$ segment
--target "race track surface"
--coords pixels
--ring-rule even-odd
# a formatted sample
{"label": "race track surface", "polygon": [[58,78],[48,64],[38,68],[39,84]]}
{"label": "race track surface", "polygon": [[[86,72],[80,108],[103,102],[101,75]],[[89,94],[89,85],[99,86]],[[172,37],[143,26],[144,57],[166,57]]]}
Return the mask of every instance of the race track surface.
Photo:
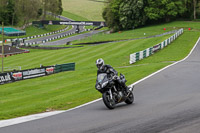
{"label": "race track surface", "polygon": [[[51,35],[42,37],[29,40],[24,41],[27,43],[37,42],[40,42],[47,39],[54,37],[59,36],[66,34],[68,34],[74,32],[75,32],[76,28],[76,27],[75,25],[72,29],[67,31],[56,34]],[[60,15],[60,19],[61,19],[65,21],[70,21],[72,20],[65,17],[61,16]],[[81,30],[83,29],[82,25],[81,28],[80,26]]]}
{"label": "race track surface", "polygon": [[131,105],[127,105],[123,103],[118,105],[114,110],[108,110],[103,104],[102,100],[99,101],[80,108],[69,111],[53,116],[37,120],[15,125],[6,127],[0,128],[0,133],[170,133],[189,133],[187,132],[196,133],[200,132],[200,61],[200,42],[198,42],[196,47],[192,53],[187,59],[172,66],[135,85],[134,95],[135,93],[135,103]]}
{"label": "race track surface", "polygon": [[93,35],[99,33],[103,31],[101,30],[95,30],[97,31],[92,31],[88,33],[84,33],[79,35],[74,35],[76,36],[69,37],[59,40],[56,41],[43,43],[43,45],[62,45],[67,43],[68,42],[74,41],[75,40],[79,40]]}
{"label": "race track surface", "polygon": [[[75,25],[74,24],[73,28],[67,31],[51,35],[42,37],[41,38],[37,38],[29,40],[26,40],[25,43],[29,43],[38,42],[43,44],[41,45],[62,45],[75,40],[83,39],[83,38],[91,36],[100,32],[103,32],[100,30],[92,31],[88,33],[84,33],[79,35],[77,35],[70,37],[65,38],[50,42],[43,43],[41,42],[47,39],[63,35],[71,33],[74,33],[76,30],[77,26]],[[59,18],[65,21],[72,21],[72,20],[67,18],[63,16],[59,16]],[[84,27],[83,26],[79,26],[80,31],[83,31],[84,29]]]}

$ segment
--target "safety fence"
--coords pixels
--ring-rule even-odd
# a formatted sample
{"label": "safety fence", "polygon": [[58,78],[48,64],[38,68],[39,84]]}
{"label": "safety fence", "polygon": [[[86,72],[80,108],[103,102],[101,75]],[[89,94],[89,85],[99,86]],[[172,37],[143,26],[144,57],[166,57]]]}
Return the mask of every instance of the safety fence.
{"label": "safety fence", "polygon": [[51,35],[55,34],[66,31],[69,27],[68,27],[64,28],[64,29],[52,32],[39,35],[32,36],[30,37],[26,37],[26,39],[31,39],[38,38]]}
{"label": "safety fence", "polygon": [[[52,41],[63,38],[64,37],[70,36],[76,34],[76,33],[74,30],[73,32],[60,35],[50,38],[46,39],[41,41],[35,42],[24,43],[25,46],[29,46],[39,44],[44,44],[44,43]],[[78,33],[81,33],[85,31],[91,31],[91,29],[83,29],[83,30]]]}
{"label": "safety fence", "polygon": [[56,65],[58,64],[51,66],[42,66],[39,68],[29,69],[25,70],[15,71],[4,73],[0,73],[0,84],[11,83],[17,81],[28,79],[40,77],[45,76],[56,73],[67,71],[74,71],[75,69],[75,63],[66,63],[68,64],[64,64]]}
{"label": "safety fence", "polygon": [[165,47],[175,40],[175,39],[183,33],[183,29],[180,29],[176,31],[174,35],[162,42],[158,44],[153,46],[153,47],[148,48],[142,51],[137,52],[130,55],[130,64],[132,64],[149,56],[150,56],[159,50],[163,49]]}
{"label": "safety fence", "polygon": [[[34,42],[24,43],[20,43],[26,46],[36,45],[37,44],[41,44],[51,41],[59,39],[65,37],[76,34],[77,33],[73,31],[73,32],[60,35],[49,38],[41,41]],[[57,31],[43,34],[39,35],[35,35],[30,37],[21,38],[11,39],[5,39],[7,43],[8,42],[12,42],[18,40],[21,42],[23,42],[27,39],[33,39],[42,37],[47,36],[54,34],[56,34],[60,32],[63,32],[69,28],[67,26],[67,28]],[[86,29],[84,28],[83,30],[78,33],[81,33],[86,31],[90,31],[93,29]],[[0,41],[1,44],[3,42],[1,41]]]}

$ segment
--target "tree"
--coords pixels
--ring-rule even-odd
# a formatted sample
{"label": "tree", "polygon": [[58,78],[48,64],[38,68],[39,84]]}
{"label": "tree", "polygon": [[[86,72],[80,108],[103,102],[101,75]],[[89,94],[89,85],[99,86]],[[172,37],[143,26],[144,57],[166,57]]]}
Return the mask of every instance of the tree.
{"label": "tree", "polygon": [[19,18],[20,22],[21,20],[23,25],[27,24],[32,21],[32,20],[37,18],[38,14],[38,11],[40,7],[40,3],[41,4],[39,0],[16,0],[15,7],[16,13]]}
{"label": "tree", "polygon": [[46,14],[48,6],[48,0],[42,0],[43,8],[43,19],[42,17],[43,20],[46,19]]}
{"label": "tree", "polygon": [[137,27],[145,24],[146,20],[147,19],[145,13],[144,15],[144,10],[145,0],[108,0],[107,3],[108,3],[106,7],[103,12],[103,18],[105,19],[106,23],[111,30],[111,31],[115,31],[128,29],[132,29],[133,27]]}
{"label": "tree", "polygon": [[2,22],[3,21],[5,25],[12,25],[16,24],[25,25],[31,22],[32,20],[37,19],[43,14],[43,18],[46,18],[46,11],[51,12],[55,14],[62,14],[62,0],[0,0],[0,22]]}
{"label": "tree", "polygon": [[124,0],[108,0],[107,3],[107,5],[104,10],[102,14],[104,19],[105,19],[107,26],[113,31],[117,31],[122,29],[122,27],[119,20],[120,16],[119,13],[120,3]]}
{"label": "tree", "polygon": [[184,5],[183,0],[147,0],[147,4],[148,3],[144,10],[147,16],[150,20],[163,20],[167,22],[168,22],[172,19],[176,18],[178,15],[182,15],[186,10],[186,8],[184,8]]}
{"label": "tree", "polygon": [[[11,24],[13,16],[14,10],[14,1],[12,0],[1,0],[0,7],[0,21],[2,22],[3,21],[5,25],[7,25]],[[16,20],[15,21],[16,23]]]}
{"label": "tree", "polygon": [[62,5],[62,0],[42,0],[43,6],[43,20],[46,19],[46,13],[49,12],[50,12],[57,15],[61,15],[63,10]]}
{"label": "tree", "polygon": [[144,5],[145,5],[143,0],[124,0],[120,5],[119,13],[120,15],[120,24],[122,25],[123,29],[131,29],[131,28],[140,26],[145,24],[146,20],[147,19],[145,14],[144,13]]}
{"label": "tree", "polygon": [[57,13],[58,15],[62,15],[63,10],[62,5],[62,0],[58,0],[58,8]]}
{"label": "tree", "polygon": [[194,19],[196,19],[196,10],[197,4],[197,0],[193,0],[194,8]]}

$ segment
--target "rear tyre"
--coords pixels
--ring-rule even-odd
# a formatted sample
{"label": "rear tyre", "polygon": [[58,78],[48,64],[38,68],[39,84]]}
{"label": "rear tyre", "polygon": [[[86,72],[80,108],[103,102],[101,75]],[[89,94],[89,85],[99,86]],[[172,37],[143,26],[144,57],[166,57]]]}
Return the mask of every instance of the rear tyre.
{"label": "rear tyre", "polygon": [[110,96],[108,92],[105,92],[105,94],[104,92],[102,96],[103,100],[104,103],[108,109],[114,109],[116,104],[114,100],[110,98]]}
{"label": "rear tyre", "polygon": [[130,104],[132,104],[134,101],[134,96],[132,91],[131,91],[128,97],[125,101],[125,103]]}

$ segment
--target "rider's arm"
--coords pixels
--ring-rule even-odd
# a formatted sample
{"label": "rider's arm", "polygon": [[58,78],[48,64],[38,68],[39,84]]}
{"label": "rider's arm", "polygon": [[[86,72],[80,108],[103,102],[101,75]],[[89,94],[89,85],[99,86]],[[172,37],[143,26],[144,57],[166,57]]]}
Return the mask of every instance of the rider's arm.
{"label": "rider's arm", "polygon": [[107,70],[108,72],[107,73],[114,75],[118,75],[118,73],[114,68],[109,65],[107,65]]}

